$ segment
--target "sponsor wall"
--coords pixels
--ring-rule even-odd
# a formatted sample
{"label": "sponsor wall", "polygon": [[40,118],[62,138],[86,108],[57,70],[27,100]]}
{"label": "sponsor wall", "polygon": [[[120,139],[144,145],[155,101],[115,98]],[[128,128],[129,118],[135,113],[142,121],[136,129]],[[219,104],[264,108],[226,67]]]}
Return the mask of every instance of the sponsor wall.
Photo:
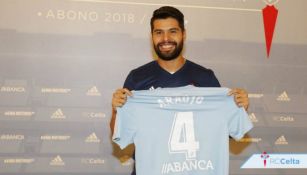
{"label": "sponsor wall", "polygon": [[[275,153],[307,153],[306,131],[307,123],[307,58],[307,25],[305,21],[307,16],[307,2],[303,0],[289,1],[234,0],[152,1],[129,0],[123,1],[83,0],[40,1],[36,0],[1,0],[0,5],[0,174],[80,174],[102,175],[129,174],[133,161],[130,157],[132,147],[122,151],[110,141],[109,123],[111,112],[111,101],[112,93],[123,84],[124,79],[130,70],[152,60],[154,56],[151,47],[149,21],[153,10],[162,5],[174,5],[184,12],[186,20],[187,35],[185,57],[213,70],[223,86],[244,88],[248,90],[250,98],[249,116],[256,127],[247,136],[238,142],[231,141],[230,171],[232,175],[248,174],[252,175],[267,174],[306,174],[306,169],[295,170],[291,169],[239,169],[244,161],[253,154],[262,152]],[[279,10],[269,59],[267,57],[262,10],[268,3],[272,3]]]}

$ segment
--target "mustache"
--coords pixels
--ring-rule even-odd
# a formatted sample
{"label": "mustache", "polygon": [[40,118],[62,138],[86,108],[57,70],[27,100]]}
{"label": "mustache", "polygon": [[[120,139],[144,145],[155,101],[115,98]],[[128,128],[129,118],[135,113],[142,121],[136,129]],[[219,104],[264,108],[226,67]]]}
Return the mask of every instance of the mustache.
{"label": "mustache", "polygon": [[174,41],[169,41],[165,42],[161,42],[156,45],[159,46],[166,44],[172,44],[176,46],[177,46],[177,43]]}

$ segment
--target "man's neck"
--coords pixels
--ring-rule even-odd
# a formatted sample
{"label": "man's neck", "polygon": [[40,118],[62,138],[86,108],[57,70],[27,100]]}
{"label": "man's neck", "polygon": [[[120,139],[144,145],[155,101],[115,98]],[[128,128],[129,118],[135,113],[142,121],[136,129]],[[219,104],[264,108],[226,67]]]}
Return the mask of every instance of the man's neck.
{"label": "man's neck", "polygon": [[173,60],[167,61],[163,60],[159,58],[158,59],[157,61],[161,68],[162,68],[168,72],[173,73],[179,70],[185,63],[185,58],[181,56],[179,56],[179,57]]}

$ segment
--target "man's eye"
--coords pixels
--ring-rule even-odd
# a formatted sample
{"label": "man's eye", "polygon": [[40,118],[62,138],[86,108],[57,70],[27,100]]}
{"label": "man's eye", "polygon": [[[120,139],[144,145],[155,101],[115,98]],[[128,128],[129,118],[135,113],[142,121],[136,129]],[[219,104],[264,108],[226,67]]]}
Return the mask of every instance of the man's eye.
{"label": "man's eye", "polygon": [[177,33],[177,30],[171,30],[170,32],[174,34],[175,33]]}

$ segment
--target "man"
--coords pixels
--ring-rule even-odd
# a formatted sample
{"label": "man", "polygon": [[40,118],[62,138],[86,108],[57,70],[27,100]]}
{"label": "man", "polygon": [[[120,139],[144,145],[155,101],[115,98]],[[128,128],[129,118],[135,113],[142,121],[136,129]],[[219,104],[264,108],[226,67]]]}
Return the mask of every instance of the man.
{"label": "man", "polygon": [[[157,59],[151,62],[131,71],[125,81],[124,87],[116,90],[113,95],[112,104],[113,109],[112,118],[110,124],[112,132],[113,132],[116,113],[116,107],[120,107],[124,105],[127,99],[127,97],[132,95],[131,90],[144,90],[161,87],[177,87],[189,85],[193,85],[197,87],[220,87],[220,85],[212,70],[207,69],[184,58],[182,54],[186,33],[184,26],[184,15],[176,8],[168,6],[164,6],[154,11],[151,21],[151,31],[153,47],[158,57]],[[239,107],[243,107],[247,110],[249,104],[247,92],[242,89],[237,88],[230,91],[229,95],[234,95],[234,100]]]}

